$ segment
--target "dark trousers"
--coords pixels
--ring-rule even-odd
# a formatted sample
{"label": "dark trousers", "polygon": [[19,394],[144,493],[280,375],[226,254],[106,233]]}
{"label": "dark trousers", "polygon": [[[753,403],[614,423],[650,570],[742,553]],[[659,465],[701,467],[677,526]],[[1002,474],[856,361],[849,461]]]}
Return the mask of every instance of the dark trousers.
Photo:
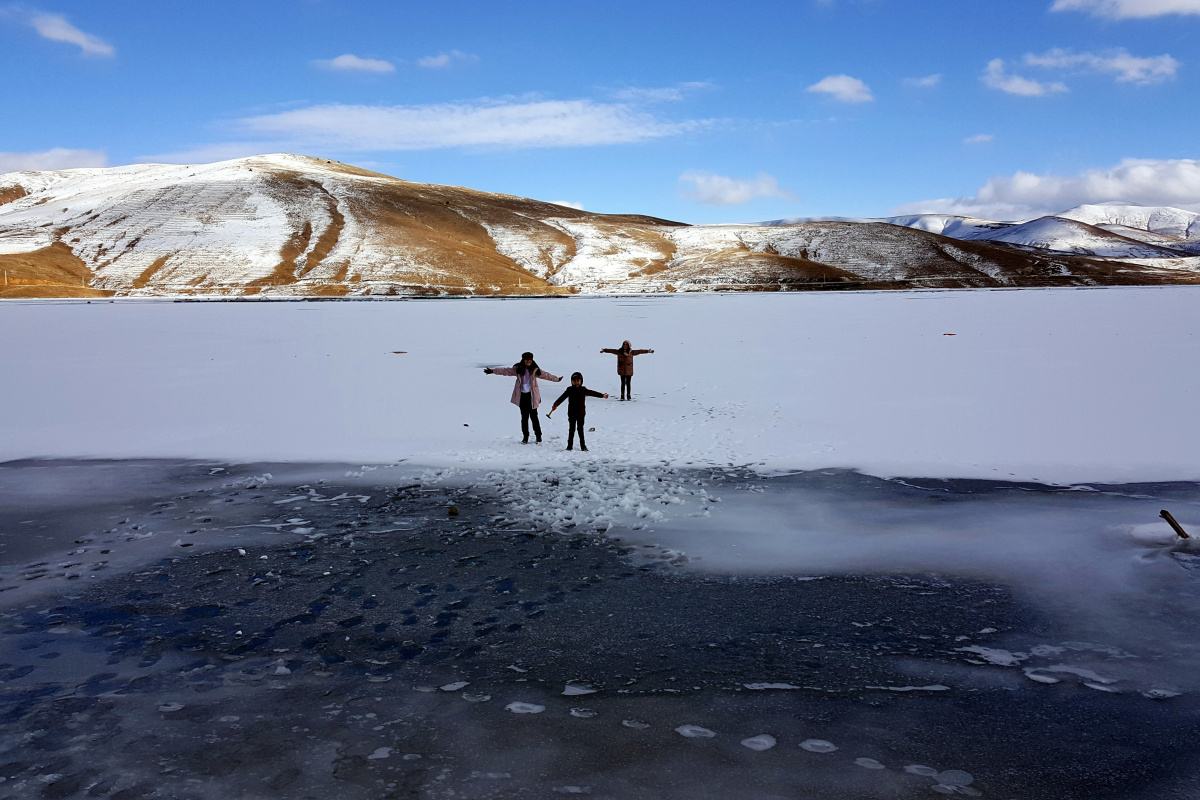
{"label": "dark trousers", "polygon": [[524,440],[528,441],[529,435],[529,423],[532,419],[533,432],[538,440],[542,438],[542,433],[537,409],[532,406],[532,393],[522,393],[520,399],[521,421],[521,427]]}
{"label": "dark trousers", "polygon": [[568,416],[569,426],[568,445],[568,449],[572,449],[575,434],[578,430],[579,443],[581,449],[586,449],[586,444],[584,435],[585,427],[585,416],[580,416],[576,417],[572,416]]}
{"label": "dark trousers", "polygon": [[631,380],[632,376],[630,375],[620,375],[621,393],[621,398],[624,399],[627,397],[632,400]]}

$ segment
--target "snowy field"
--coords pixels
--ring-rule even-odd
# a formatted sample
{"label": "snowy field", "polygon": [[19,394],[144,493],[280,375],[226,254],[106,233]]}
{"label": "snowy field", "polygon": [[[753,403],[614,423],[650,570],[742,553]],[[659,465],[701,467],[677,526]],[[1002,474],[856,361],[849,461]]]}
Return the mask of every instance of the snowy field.
{"label": "snowy field", "polygon": [[[579,369],[590,388],[618,394],[614,357],[597,352],[627,340],[657,353],[637,358],[633,403],[590,401],[591,455],[645,465],[753,465],[769,473],[845,467],[880,476],[968,477],[1060,483],[1200,479],[1200,425],[1194,424],[1200,375],[1200,286],[1090,290],[972,291],[378,302],[183,303],[161,302],[8,302],[0,307],[0,370],[7,388],[0,423],[0,461],[24,457],[187,458],[408,463],[462,467],[555,466],[566,461],[564,412],[545,424],[549,440],[540,447],[521,447],[510,379],[483,375],[483,365],[510,365],[530,349],[544,369],[565,376]],[[565,383],[543,385],[546,411]]]}

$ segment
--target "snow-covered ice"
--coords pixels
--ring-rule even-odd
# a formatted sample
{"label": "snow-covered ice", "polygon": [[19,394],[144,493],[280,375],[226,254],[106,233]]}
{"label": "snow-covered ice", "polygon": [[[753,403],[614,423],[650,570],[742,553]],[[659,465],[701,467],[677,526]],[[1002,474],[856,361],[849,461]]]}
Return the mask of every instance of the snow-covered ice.
{"label": "snow-covered ice", "polygon": [[[0,311],[0,338],[21,344],[0,352],[0,371],[20,392],[10,394],[0,425],[0,457],[187,457],[391,463],[397,459],[461,468],[573,470],[586,459],[611,458],[643,466],[743,465],[770,472],[845,466],[873,474],[1006,479],[1061,483],[1194,479],[1200,476],[1200,426],[1185,425],[1200,387],[1200,287],[975,291],[331,303],[7,302]],[[482,375],[481,366],[511,364],[531,348],[543,368],[562,375],[581,370],[590,388],[618,393],[611,357],[597,351],[626,339],[657,352],[638,359],[633,403],[594,399],[588,404],[591,454],[561,452],[567,420],[544,420],[548,439],[541,447],[520,447],[510,381]],[[544,384],[547,401],[564,385]]]}

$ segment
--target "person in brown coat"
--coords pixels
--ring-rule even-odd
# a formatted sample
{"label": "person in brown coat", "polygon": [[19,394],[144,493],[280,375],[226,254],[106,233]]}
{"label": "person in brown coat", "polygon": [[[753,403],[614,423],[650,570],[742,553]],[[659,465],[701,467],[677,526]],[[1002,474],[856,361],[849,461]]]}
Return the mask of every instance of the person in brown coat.
{"label": "person in brown coat", "polygon": [[599,352],[617,355],[617,373],[620,377],[621,387],[621,400],[632,400],[631,379],[634,371],[633,366],[634,356],[656,352],[652,349],[646,349],[636,350],[632,349],[629,340],[625,340],[619,349],[604,348]]}
{"label": "person in brown coat", "polygon": [[542,442],[542,433],[537,410],[541,400],[538,384],[539,377],[554,382],[562,381],[562,376],[556,376],[540,369],[534,360],[532,352],[524,352],[520,360],[510,368],[485,368],[484,373],[505,376],[515,376],[516,379],[511,401],[521,409],[521,426],[524,444],[529,442],[529,423],[531,419],[537,443]]}

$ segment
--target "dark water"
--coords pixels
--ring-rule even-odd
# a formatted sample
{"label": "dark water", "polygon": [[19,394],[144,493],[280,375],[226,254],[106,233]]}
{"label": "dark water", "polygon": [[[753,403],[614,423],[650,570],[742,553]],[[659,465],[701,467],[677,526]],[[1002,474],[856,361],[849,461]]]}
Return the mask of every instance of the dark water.
{"label": "dark water", "polygon": [[[0,466],[0,777],[0,797],[216,798],[559,797],[910,798],[945,794],[1002,798],[1200,798],[1190,743],[1200,733],[1190,655],[1197,605],[1192,574],[1168,547],[1114,534],[1085,549],[1084,526],[1064,528],[1074,545],[1039,549],[1042,561],[1076,553],[1086,575],[1115,574],[1103,564],[1150,563],[1149,574],[1123,575],[1120,591],[1087,595],[1127,609],[1118,626],[1073,617],[1041,576],[1072,575],[1070,565],[1034,575],[990,545],[975,560],[946,556],[946,537],[1002,516],[998,529],[1029,532],[1009,545],[1048,538],[1047,520],[1103,517],[1106,532],[1142,518],[1150,505],[1196,501],[1195,485],[1105,488],[1106,495],[1007,485],[895,483],[839,472],[768,480],[711,473],[687,475],[723,501],[708,519],[672,518],[652,531],[546,532],[496,497],[485,481],[446,481],[402,466],[371,471],[340,465],[222,465],[187,462],[19,462]],[[909,555],[846,560],[865,545],[830,548],[830,531],[910,542]],[[1158,640],[1131,635],[1130,618],[1151,608],[1172,612],[1145,621]],[[761,536],[753,559],[722,560],[722,550]],[[764,733],[777,743],[763,752],[740,744]]]}

